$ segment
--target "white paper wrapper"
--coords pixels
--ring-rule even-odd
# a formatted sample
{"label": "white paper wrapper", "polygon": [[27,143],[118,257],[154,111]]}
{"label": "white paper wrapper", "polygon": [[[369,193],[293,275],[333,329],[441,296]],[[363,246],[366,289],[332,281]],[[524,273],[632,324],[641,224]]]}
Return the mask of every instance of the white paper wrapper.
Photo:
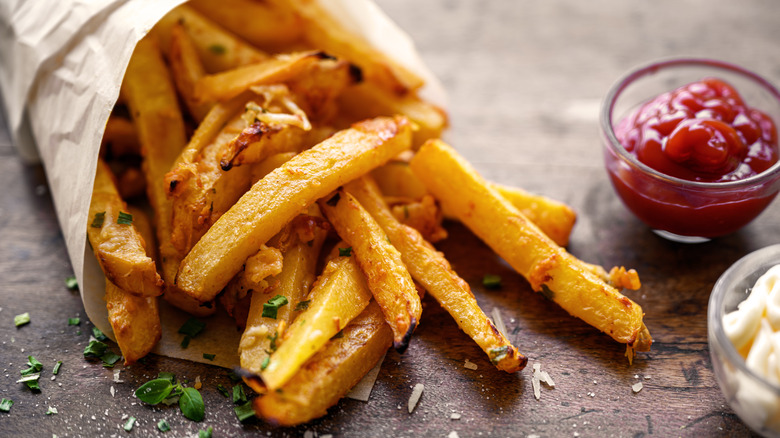
{"label": "white paper wrapper", "polygon": [[[136,44],[163,15],[185,0],[0,0],[0,85],[13,141],[22,157],[27,161],[41,160],[45,168],[58,217],[88,317],[101,330],[112,336],[103,299],[105,279],[86,241],[88,210],[99,148],[107,119],[117,99],[123,75]],[[442,88],[422,62],[409,38],[370,0],[320,0],[321,4],[346,27],[427,81],[424,96],[442,107],[445,103]],[[226,314],[207,318],[207,330],[191,341],[188,349],[179,347],[183,336],[175,332],[189,316],[168,306],[161,299],[162,340],[155,352],[162,355],[230,367],[238,364],[237,347],[240,334]],[[213,361],[203,359],[202,353],[217,354]]]}

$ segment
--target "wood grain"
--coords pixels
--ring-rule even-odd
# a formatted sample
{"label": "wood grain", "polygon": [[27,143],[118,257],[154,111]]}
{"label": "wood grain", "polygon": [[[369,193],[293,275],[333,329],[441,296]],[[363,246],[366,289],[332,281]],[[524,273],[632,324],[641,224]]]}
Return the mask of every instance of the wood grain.
{"label": "wood grain", "polygon": [[[750,436],[750,432],[729,408],[714,379],[707,345],[706,314],[708,294],[721,272],[746,253],[780,241],[780,206],[776,203],[748,227],[735,234],[701,245],[680,245],[660,239],[633,217],[614,195],[602,167],[596,110],[608,87],[631,66],[667,56],[709,56],[741,64],[780,84],[779,25],[771,0],[626,2],[618,0],[595,0],[587,2],[507,0],[484,2],[460,0],[381,0],[377,3],[414,39],[422,55],[449,93],[452,127],[445,136],[486,178],[549,196],[569,204],[580,214],[568,250],[588,262],[637,268],[644,287],[628,294],[646,310],[645,321],[656,341],[651,352],[640,355],[631,367],[623,356],[623,347],[532,292],[528,284],[462,226],[448,223],[449,238],[438,246],[470,285],[487,314],[499,307],[513,343],[555,379],[555,390],[542,386],[540,401],[532,396],[530,368],[512,375],[496,371],[479,349],[432,299],[425,298],[422,321],[406,353],[388,352],[369,402],[342,400],[326,417],[298,428],[274,429],[257,421],[238,423],[230,401],[220,395],[215,385],[233,386],[224,369],[153,356],[143,364],[118,368],[122,383],[113,382],[113,371],[82,358],[91,331],[78,295],[63,286],[71,270],[41,168],[23,164],[0,134],[0,367],[0,396],[15,400],[10,413],[0,413],[0,436],[123,436],[124,415],[139,419],[130,436],[155,436],[157,420],[166,419],[178,437],[212,426],[217,436],[302,436],[307,431],[338,436],[447,436],[452,430],[463,436]],[[199,375],[204,384],[206,419],[199,425],[183,418],[176,407],[146,407],[131,396],[133,390],[161,371],[169,371],[192,381]],[[45,363],[40,393],[33,393],[16,381],[29,354]],[[423,383],[426,389],[413,415],[405,407],[415,383]],[[502,276],[501,290],[484,291],[480,278],[488,273]],[[33,322],[20,328],[13,327],[13,315],[30,311]],[[51,369],[57,360],[64,361],[59,375],[51,381]],[[81,326],[67,326],[68,317],[82,316]],[[462,367],[466,358],[479,366],[476,371]],[[630,386],[640,380],[645,387],[635,395]],[[58,415],[45,415],[47,404],[58,408]]]}

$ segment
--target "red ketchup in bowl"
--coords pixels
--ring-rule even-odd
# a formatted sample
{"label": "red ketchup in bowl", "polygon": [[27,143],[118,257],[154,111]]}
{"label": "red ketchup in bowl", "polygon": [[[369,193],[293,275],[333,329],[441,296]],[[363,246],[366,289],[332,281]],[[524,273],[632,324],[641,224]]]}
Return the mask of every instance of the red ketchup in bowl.
{"label": "red ketchup in bowl", "polygon": [[[778,142],[776,126],[766,114],[747,105],[734,87],[719,79],[707,78],[665,93],[643,104],[614,126],[614,134],[619,142],[634,159],[662,174],[654,176],[638,167],[607,165],[614,186],[628,207],[641,219],[653,228],[682,236],[716,237],[736,231],[757,216],[774,198],[776,192],[758,194],[765,187],[741,186],[739,182],[760,174],[778,162]],[[685,180],[677,183],[663,175]]]}

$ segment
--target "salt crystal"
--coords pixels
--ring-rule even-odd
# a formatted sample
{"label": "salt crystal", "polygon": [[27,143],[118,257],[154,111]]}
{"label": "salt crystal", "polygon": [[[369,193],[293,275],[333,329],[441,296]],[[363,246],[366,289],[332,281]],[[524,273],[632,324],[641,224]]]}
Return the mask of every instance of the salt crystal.
{"label": "salt crystal", "polygon": [[414,387],[411,395],[408,402],[408,413],[412,413],[422,395],[424,389],[424,385],[418,382]]}
{"label": "salt crystal", "polygon": [[632,389],[634,393],[637,393],[642,390],[643,386],[644,385],[640,382],[636,383],[637,384],[632,385]]}

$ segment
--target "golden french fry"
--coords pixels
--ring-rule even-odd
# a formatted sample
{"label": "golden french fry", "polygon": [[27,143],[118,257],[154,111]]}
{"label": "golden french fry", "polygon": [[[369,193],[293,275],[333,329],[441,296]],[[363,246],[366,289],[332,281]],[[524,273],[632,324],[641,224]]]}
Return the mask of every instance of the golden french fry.
{"label": "golden french fry", "polygon": [[546,197],[529,193],[519,188],[510,187],[497,184],[491,184],[495,189],[557,244],[561,246],[568,246],[569,237],[576,221],[576,214],[570,207],[565,204]]}
{"label": "golden french fry", "polygon": [[393,215],[402,223],[420,232],[424,239],[430,242],[434,243],[447,238],[447,232],[442,226],[443,215],[439,206],[435,199],[431,195],[427,194],[422,196],[419,200],[412,200],[404,199],[400,202],[392,202],[385,198],[385,200],[389,205]]}
{"label": "golden french fry", "polygon": [[414,93],[408,93],[400,96],[369,82],[347,88],[341,95],[340,100],[341,109],[356,119],[381,116],[390,116],[398,114],[404,115],[418,126],[413,137],[413,147],[417,148],[429,139],[439,138],[448,124],[447,115],[445,111],[421,99]]}
{"label": "golden french fry", "polygon": [[425,81],[417,75],[379,51],[344,27],[317,2],[305,0],[274,0],[273,4],[277,7],[298,14],[304,21],[304,38],[309,44],[335,56],[346,59],[360,67],[366,80],[391,92],[401,95],[420,88]]}
{"label": "golden french fry", "polygon": [[[272,291],[273,295],[280,295],[286,297],[288,303],[277,310],[276,318],[263,317],[263,305],[273,296],[256,291],[252,292],[246,327],[242,335],[239,347],[240,367],[259,376],[263,368],[264,361],[269,359],[272,338],[277,346],[283,342],[279,335],[279,326],[287,327],[300,312],[308,307],[309,302],[299,306],[305,300],[314,281],[318,256],[327,233],[306,215],[306,217],[299,216],[303,221],[292,220],[295,225],[292,230],[294,242],[287,247],[283,255],[282,271],[278,276],[278,286]],[[304,227],[309,230],[301,230],[300,227]],[[300,232],[307,236],[299,236]]]}
{"label": "golden french fry", "polygon": [[191,298],[174,286],[175,275],[183,256],[173,245],[171,240],[172,228],[172,205],[167,196],[168,191],[164,179],[173,164],[186,143],[185,129],[171,77],[161,55],[156,40],[146,36],[137,45],[129,63],[122,86],[122,91],[138,133],[143,159],[142,167],[147,179],[147,194],[154,213],[157,238],[160,250],[162,276],[166,283],[164,296],[167,301],[196,315],[212,314],[215,307],[201,306],[201,302]]}
{"label": "golden french fry", "polygon": [[642,320],[643,314],[641,307],[593,274],[582,262],[557,245],[476,173],[472,167],[449,146],[438,140],[426,142],[411,161],[412,170],[434,196],[516,270],[528,280],[533,290],[541,292],[568,312],[612,337],[616,341],[627,344],[630,358],[634,351],[648,351],[652,341]]}
{"label": "golden french fry", "polygon": [[372,171],[371,175],[379,187],[382,194],[386,196],[401,197],[418,200],[429,193],[420,180],[414,174],[409,167],[408,159],[404,157],[398,157]]}
{"label": "golden french fry", "polygon": [[107,279],[130,293],[141,296],[159,296],[162,292],[163,281],[157,271],[155,263],[146,253],[143,239],[134,226],[132,214],[128,213],[127,206],[120,196],[110,169],[102,160],[98,159],[89,212],[91,223],[88,227],[88,238],[97,259]]}
{"label": "golden french fry", "polygon": [[296,152],[305,148],[304,143],[308,134],[297,126],[282,124],[268,124],[257,121],[244,129],[231,140],[220,147],[218,153],[217,160],[221,169],[227,171],[244,164],[250,164],[259,163],[271,155],[288,152]]}
{"label": "golden french fry", "polygon": [[140,148],[135,127],[129,119],[112,115],[108,119],[101,143],[101,157],[106,157],[108,153],[111,157],[122,157],[128,155],[140,155]]}
{"label": "golden french fry", "polygon": [[270,57],[269,55],[256,48],[203,15],[188,5],[180,5],[164,16],[155,26],[153,33],[160,40],[162,49],[166,51],[170,48],[171,28],[177,24],[182,25],[190,37],[207,72],[215,73],[262,61]]}
{"label": "golden french fry", "polygon": [[281,83],[293,79],[306,70],[312,65],[323,59],[329,59],[329,55],[318,51],[307,51],[288,54],[278,55],[267,60],[218,73],[204,76],[195,85],[195,99],[200,102],[219,101],[228,100],[239,95],[251,86]]}
{"label": "golden french fry", "polygon": [[242,0],[223,0],[216,2],[209,0],[191,0],[188,4],[203,15],[209,17],[221,26],[234,32],[250,43],[265,50],[275,51],[293,43],[300,39],[303,31],[301,19],[294,13],[283,8],[278,8],[264,1]]}
{"label": "golden french fry", "polygon": [[371,292],[385,315],[386,320],[394,333],[394,347],[402,353],[407,347],[412,334],[420,320],[422,308],[414,283],[398,251],[388,240],[387,235],[371,216],[350,193],[339,190],[333,195],[319,200],[319,206],[340,237],[351,247],[351,251],[365,274]]}
{"label": "golden french fry", "polygon": [[372,216],[382,228],[392,243],[400,252],[404,263],[415,280],[419,283],[449,312],[460,328],[480,346],[497,368],[509,372],[514,372],[523,368],[527,361],[486,316],[479,306],[468,284],[454,272],[444,256],[423,239],[420,233],[413,229],[400,223],[393,215],[385,204],[376,184],[367,176],[345,185],[345,190],[355,196],[361,204]]}
{"label": "golden french fry", "polygon": [[240,328],[245,328],[249,314],[251,298],[255,293],[261,295],[274,289],[277,283],[274,277],[282,272],[283,262],[282,252],[277,247],[263,245],[256,254],[248,258],[243,269],[231,280],[218,297],[219,302],[229,315],[236,320],[236,325]]}
{"label": "golden french fry", "polygon": [[380,308],[375,302],[371,302],[365,310],[345,327],[340,338],[333,339],[321,350],[304,364],[292,378],[278,391],[270,392],[254,399],[253,405],[257,416],[274,425],[283,426],[294,426],[325,415],[330,407],[334,405],[367,373],[380,361],[392,342],[392,332],[386,323]]}
{"label": "golden french fry", "polygon": [[[123,356],[125,365],[130,365],[146,355],[154,348],[161,337],[161,326],[158,311],[158,298],[137,296],[121,289],[106,278],[105,298],[108,314],[108,319]],[[150,258],[154,258],[154,240],[152,228],[146,216],[141,210],[132,207],[128,210],[133,214],[134,225],[147,243],[145,248]]]}
{"label": "golden french fry", "polygon": [[269,173],[282,165],[294,157],[297,153],[293,152],[287,152],[285,153],[280,153],[272,155],[258,163],[252,166],[252,184],[253,184],[265,177]]}
{"label": "golden french fry", "polygon": [[191,250],[182,263],[175,283],[194,298],[203,302],[212,300],[221,289],[240,269],[245,260],[305,207],[334,190],[341,185],[370,171],[410,146],[411,126],[405,118],[379,118],[355,124],[352,128],[338,132],[318,145],[299,154],[255,183],[250,190],[213,225]]}
{"label": "golden french fry", "polygon": [[274,350],[273,342],[271,348],[272,354],[260,373],[261,378],[269,392],[281,387],[294,375],[301,365],[323,347],[327,342],[365,309],[371,299],[371,295],[364,276],[354,259],[345,257],[329,263],[312,288],[311,297],[307,309],[302,311],[286,331],[283,342]]}
{"label": "golden french fry", "polygon": [[213,105],[213,102],[198,102],[194,96],[195,83],[206,74],[197,52],[195,45],[182,24],[177,23],[171,29],[171,38],[168,59],[175,84],[192,117],[198,122],[203,120]]}

